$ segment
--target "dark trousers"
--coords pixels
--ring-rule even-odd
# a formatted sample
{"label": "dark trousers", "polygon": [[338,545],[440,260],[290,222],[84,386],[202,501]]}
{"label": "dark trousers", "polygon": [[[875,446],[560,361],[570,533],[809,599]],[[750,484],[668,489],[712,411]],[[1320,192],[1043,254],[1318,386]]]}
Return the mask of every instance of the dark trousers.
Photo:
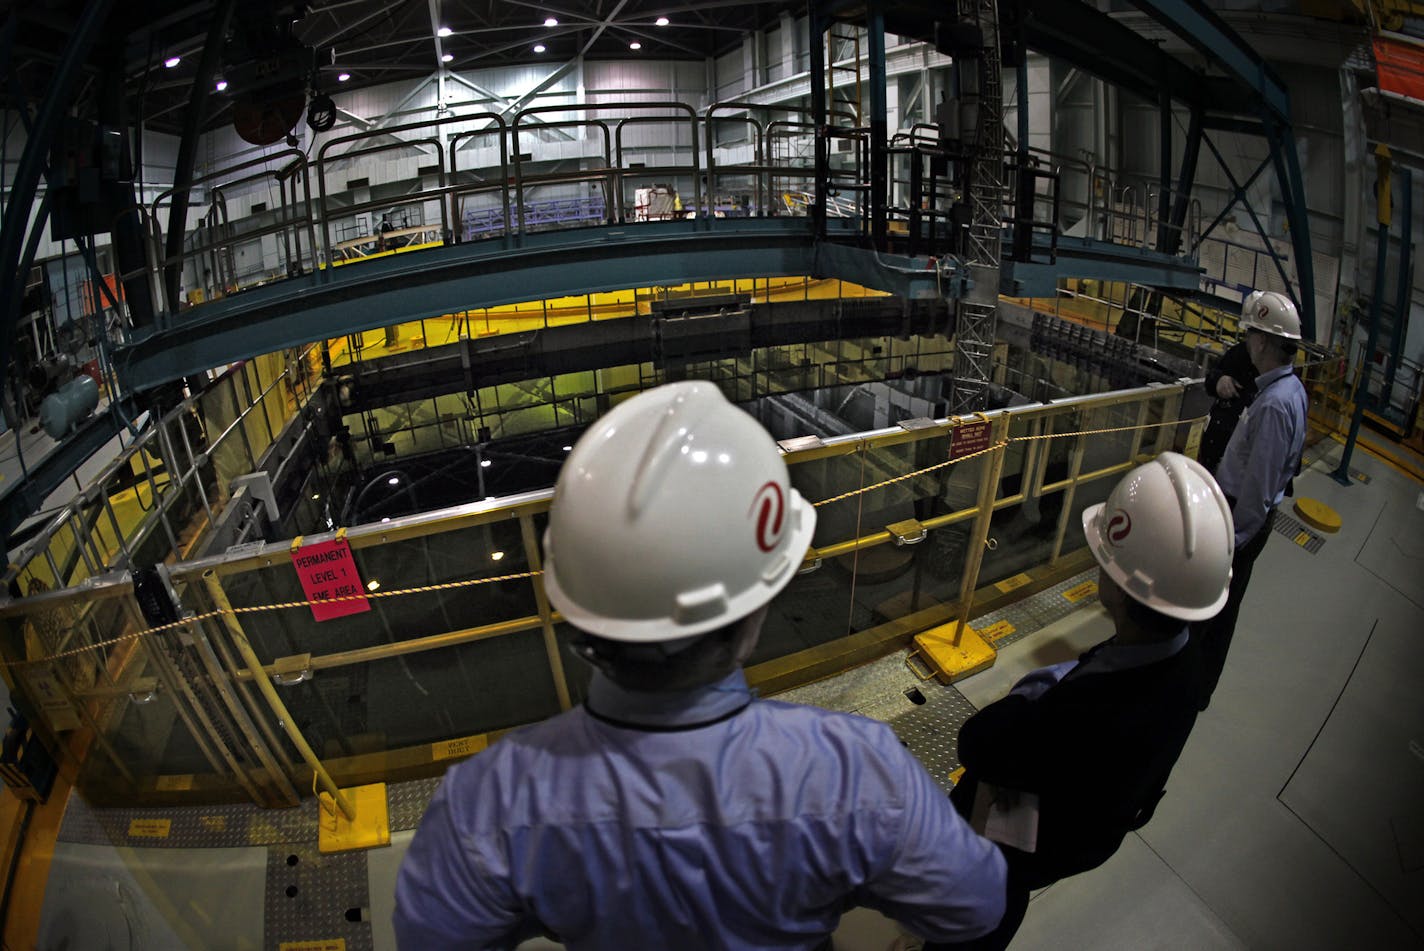
{"label": "dark trousers", "polygon": [[1233,572],[1227,600],[1221,611],[1212,619],[1192,624],[1192,637],[1201,658],[1201,685],[1198,708],[1205,711],[1221,675],[1255,561],[1263,549],[1272,531],[1277,511],[1272,509],[1258,532],[1235,553],[1232,566]]}
{"label": "dark trousers", "polygon": [[1024,919],[1030,898],[1030,886],[1017,867],[1016,857],[1025,855],[1014,849],[1004,849],[1008,869],[1005,913],[998,926],[986,935],[962,942],[950,943],[926,942],[922,951],[1004,951],[1009,945]]}

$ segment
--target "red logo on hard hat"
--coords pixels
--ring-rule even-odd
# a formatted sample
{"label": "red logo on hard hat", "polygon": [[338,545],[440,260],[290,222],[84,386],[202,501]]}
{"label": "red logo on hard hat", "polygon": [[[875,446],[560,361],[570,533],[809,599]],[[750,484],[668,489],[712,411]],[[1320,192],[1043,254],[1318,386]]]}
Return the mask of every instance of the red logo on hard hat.
{"label": "red logo on hard hat", "polygon": [[781,537],[784,523],[785,507],[785,497],[781,487],[776,481],[769,481],[760,488],[754,496],[749,516],[755,511],[756,525],[755,533],[757,546],[764,552],[770,552],[775,548]]}
{"label": "red logo on hard hat", "polygon": [[1106,535],[1109,541],[1116,545],[1121,543],[1130,533],[1132,525],[1130,516],[1125,510],[1118,510],[1108,521]]}

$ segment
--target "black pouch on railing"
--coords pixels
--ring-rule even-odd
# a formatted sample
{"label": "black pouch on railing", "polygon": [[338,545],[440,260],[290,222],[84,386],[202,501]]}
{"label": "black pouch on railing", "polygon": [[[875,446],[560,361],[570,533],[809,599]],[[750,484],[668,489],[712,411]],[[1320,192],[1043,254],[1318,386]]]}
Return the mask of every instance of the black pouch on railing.
{"label": "black pouch on railing", "polygon": [[155,627],[179,621],[179,613],[166,586],[154,568],[135,567],[131,572],[136,600],[146,622]]}

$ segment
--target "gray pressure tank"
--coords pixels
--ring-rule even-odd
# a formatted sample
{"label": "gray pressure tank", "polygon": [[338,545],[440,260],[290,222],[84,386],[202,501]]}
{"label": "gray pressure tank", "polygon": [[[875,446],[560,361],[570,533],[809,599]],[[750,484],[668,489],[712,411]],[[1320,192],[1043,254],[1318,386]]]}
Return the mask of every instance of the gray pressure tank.
{"label": "gray pressure tank", "polygon": [[99,397],[98,385],[91,376],[84,374],[77,377],[44,399],[40,408],[40,421],[46,433],[52,438],[58,440],[65,436],[94,410],[97,405]]}

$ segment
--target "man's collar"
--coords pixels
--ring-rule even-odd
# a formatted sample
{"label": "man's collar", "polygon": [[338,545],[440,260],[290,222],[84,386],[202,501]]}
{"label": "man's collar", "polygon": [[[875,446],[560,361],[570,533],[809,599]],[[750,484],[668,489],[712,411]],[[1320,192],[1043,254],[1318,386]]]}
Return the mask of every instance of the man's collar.
{"label": "man's collar", "polygon": [[679,730],[696,728],[720,721],[738,713],[750,703],[754,695],[748,687],[742,670],[738,668],[721,681],[684,691],[654,693],[630,690],[619,685],[600,671],[594,673],[585,707],[596,718],[622,727],[653,730]]}
{"label": "man's collar", "polygon": [[1272,369],[1260,374],[1256,379],[1256,385],[1258,390],[1262,390],[1271,383],[1287,375],[1291,374],[1294,370],[1293,364],[1287,364]]}

